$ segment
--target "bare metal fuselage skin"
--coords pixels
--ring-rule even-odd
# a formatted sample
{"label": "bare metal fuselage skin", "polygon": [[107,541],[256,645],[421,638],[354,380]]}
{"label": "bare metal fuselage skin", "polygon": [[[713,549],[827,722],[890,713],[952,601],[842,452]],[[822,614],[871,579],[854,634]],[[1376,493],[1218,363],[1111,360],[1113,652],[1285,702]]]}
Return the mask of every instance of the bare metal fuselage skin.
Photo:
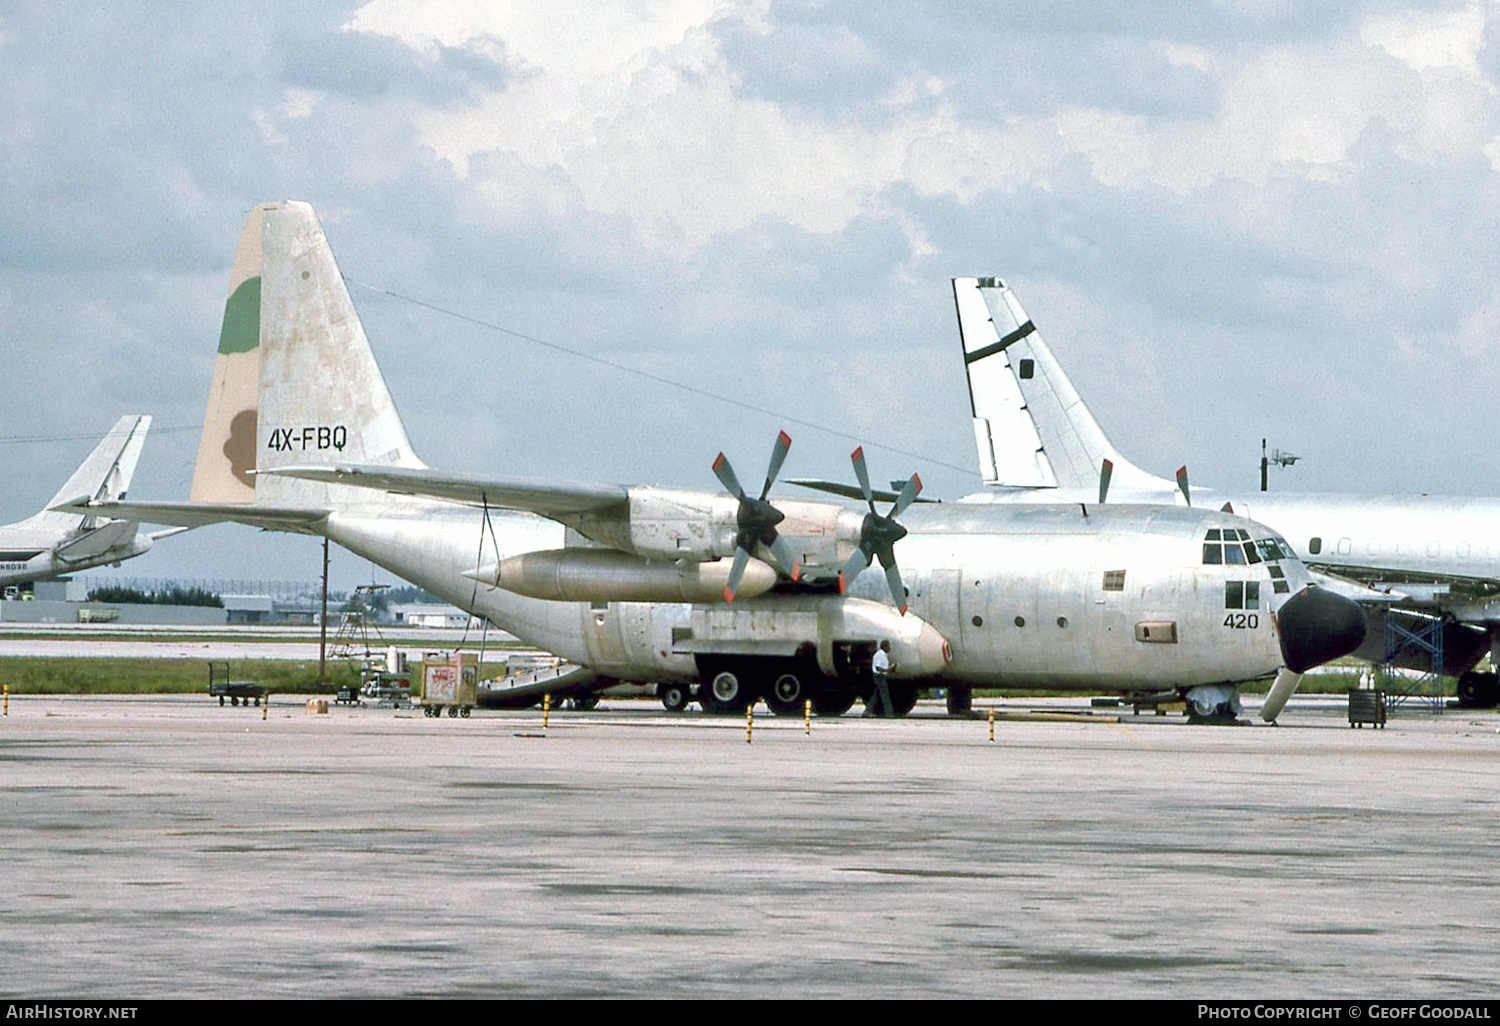
{"label": "bare metal fuselage skin", "polygon": [[60,536],[54,532],[36,531],[17,526],[0,528],[0,585],[42,580],[96,567],[117,563],[149,551],[153,543],[148,535],[137,532],[132,524],[118,540],[86,555],[76,548],[68,556],[65,543],[76,538],[81,543],[87,543],[82,531]]}
{"label": "bare metal fuselage skin", "polygon": [[[1369,584],[1393,586],[1409,598],[1403,604],[1447,612],[1467,622],[1500,620],[1500,498],[1257,492],[1244,496],[1195,487],[1192,493],[1195,504],[1218,507],[1228,502],[1234,513],[1266,525],[1283,537],[1305,564]],[[1024,489],[1000,487],[962,501],[983,504],[1051,504],[1071,498],[1081,499],[1095,490],[1070,488]],[[1157,490],[1123,489],[1111,494],[1111,502],[1181,502],[1180,493],[1165,480]]]}
{"label": "bare metal fuselage skin", "polygon": [[[757,624],[774,636],[777,617],[826,626],[844,641],[878,642],[885,630],[896,634],[898,674],[913,680],[1096,690],[1170,688],[1267,678],[1282,664],[1272,607],[1288,596],[1272,594],[1269,566],[1202,566],[1202,541],[1208,529],[1246,523],[1214,511],[1130,506],[937,505],[912,508],[903,519],[910,532],[896,548],[910,596],[909,616],[898,616],[878,572],[860,575],[846,600],[834,594],[773,593],[729,606],[658,602],[559,602],[529,598],[464,578],[465,571],[517,553],[563,547],[565,528],[532,514],[492,511],[481,549],[482,512],[445,503],[406,500],[401,512],[333,513],[325,527],[330,539],[543,648],[610,676],[647,682],[698,677],[703,625],[728,617],[742,620],[737,638],[754,637]],[[1262,608],[1227,625],[1225,587],[1228,580],[1262,581]],[[1137,641],[1139,624],[1169,624],[1175,641]],[[1293,595],[1306,584],[1305,569],[1290,559],[1282,567]],[[1104,590],[1105,573],[1124,571],[1120,590]],[[806,643],[823,643],[811,625]]]}

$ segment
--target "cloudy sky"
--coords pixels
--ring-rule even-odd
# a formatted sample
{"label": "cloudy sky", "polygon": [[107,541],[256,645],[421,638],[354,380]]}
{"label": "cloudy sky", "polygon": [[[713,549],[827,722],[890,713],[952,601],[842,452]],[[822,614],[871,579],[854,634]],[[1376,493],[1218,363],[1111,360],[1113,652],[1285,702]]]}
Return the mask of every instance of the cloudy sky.
{"label": "cloudy sky", "polygon": [[[1500,363],[1500,5],[1303,0],[1182,2],[827,2],[395,0],[208,5],[156,2],[65,5],[13,0],[0,7],[0,520],[36,509],[119,414],[156,415],[132,497],[186,498],[235,240],[247,209],[263,199],[306,198],[318,208],[419,453],[433,466],[529,476],[717,487],[708,466],[722,447],[747,480],[760,475],[778,427],[796,439],[786,474],[846,478],[854,439],[866,442],[877,480],[920,470],[931,494],[953,498],[977,486],[949,277],[991,273],[1008,279],[1118,446],[1142,466],[1165,473],[1186,461],[1196,483],[1253,489],[1261,437],[1307,458],[1272,484],[1305,490],[1500,494]],[[175,539],[121,574],[314,579],[318,543],[220,526]],[[508,334],[533,337],[770,411],[770,415],[609,368]],[[371,579],[369,564],[344,556],[335,573],[344,584]]]}

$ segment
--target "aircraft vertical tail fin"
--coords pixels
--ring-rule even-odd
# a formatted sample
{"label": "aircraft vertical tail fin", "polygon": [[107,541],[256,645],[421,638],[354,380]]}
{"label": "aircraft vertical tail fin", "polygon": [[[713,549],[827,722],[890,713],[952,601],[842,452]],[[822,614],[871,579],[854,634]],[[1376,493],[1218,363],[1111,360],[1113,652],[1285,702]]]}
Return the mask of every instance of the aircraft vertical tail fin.
{"label": "aircraft vertical tail fin", "polygon": [[420,468],[425,465],[416,457],[313,207],[303,202],[279,202],[257,206],[246,221],[236,256],[191,495],[192,501],[323,508],[357,506],[373,501],[369,492],[338,485],[254,473],[286,465],[365,464]]}
{"label": "aircraft vertical tail fin", "polygon": [[74,529],[86,519],[82,515],[52,510],[54,506],[85,497],[93,501],[114,501],[124,497],[129,487],[152,421],[149,415],[126,415],[119,419],[40,512],[25,521],[28,525]]}
{"label": "aircraft vertical tail fin", "polygon": [[1173,485],[1130,464],[1108,440],[1011,290],[997,277],[952,279],[963,347],[981,475],[988,485],[1039,488],[1096,489],[1106,460],[1112,465],[1111,478],[1117,494],[1137,489],[1169,492]]}

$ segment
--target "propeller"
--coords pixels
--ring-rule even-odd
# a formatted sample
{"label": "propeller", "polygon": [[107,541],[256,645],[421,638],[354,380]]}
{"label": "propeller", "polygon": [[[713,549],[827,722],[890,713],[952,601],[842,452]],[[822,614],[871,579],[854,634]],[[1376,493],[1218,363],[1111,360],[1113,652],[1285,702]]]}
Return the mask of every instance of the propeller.
{"label": "propeller", "polygon": [[839,575],[839,590],[842,594],[874,559],[878,559],[884,570],[892,598],[903,616],[907,610],[906,594],[895,559],[893,545],[909,533],[895,519],[914,502],[922,487],[920,477],[915,473],[904,483],[888,515],[881,517],[875,507],[862,445],[850,455],[865,500],[870,512],[863,520],[858,546]]}
{"label": "propeller", "polygon": [[1176,471],[1176,479],[1179,489],[1183,495],[1186,503],[1190,508],[1191,500],[1187,467],[1183,465]]}
{"label": "propeller", "polygon": [[765,482],[759,498],[752,498],[746,494],[726,456],[721,451],[713,464],[713,471],[729,493],[739,501],[736,517],[736,546],[730,573],[725,590],[725,601],[732,603],[753,550],[758,543],[769,548],[782,568],[796,581],[800,575],[800,567],[785,539],[781,538],[775,529],[786,517],[766,500],[789,450],[792,441],[785,431],[781,431],[773,449]]}

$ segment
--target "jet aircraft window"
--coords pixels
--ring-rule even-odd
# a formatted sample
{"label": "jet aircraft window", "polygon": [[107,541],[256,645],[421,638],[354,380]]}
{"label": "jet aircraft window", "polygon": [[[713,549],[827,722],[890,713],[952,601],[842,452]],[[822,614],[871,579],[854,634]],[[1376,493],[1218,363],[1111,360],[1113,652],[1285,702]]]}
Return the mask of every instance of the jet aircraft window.
{"label": "jet aircraft window", "polygon": [[1311,555],[1318,555],[1321,551],[1322,545],[1322,541],[1320,537],[1311,537],[1308,548]]}
{"label": "jet aircraft window", "polygon": [[1103,590],[1108,591],[1123,591],[1126,572],[1125,570],[1112,570],[1104,572],[1103,585]]}
{"label": "jet aircraft window", "polygon": [[1032,379],[1034,376],[1034,360],[1028,358],[1020,360],[1019,371],[1019,376],[1023,379]]}

